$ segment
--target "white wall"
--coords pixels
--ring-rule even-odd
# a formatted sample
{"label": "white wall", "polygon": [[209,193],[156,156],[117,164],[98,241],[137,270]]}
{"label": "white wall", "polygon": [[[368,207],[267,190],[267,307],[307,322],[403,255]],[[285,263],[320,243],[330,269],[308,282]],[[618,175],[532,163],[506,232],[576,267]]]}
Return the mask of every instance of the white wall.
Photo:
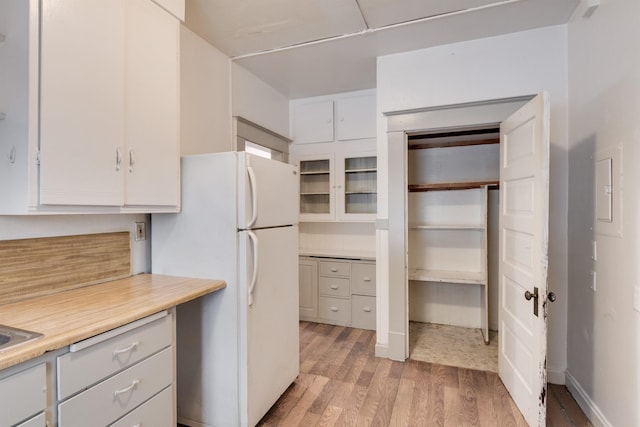
{"label": "white wall", "polygon": [[[569,269],[568,352],[567,385],[595,425],[640,426],[640,313],[633,310],[634,288],[640,285],[640,203],[640,76],[640,54],[638,50],[640,3],[636,0],[602,1],[602,4],[588,20],[582,8],[577,10],[568,27],[569,73]],[[621,165],[623,172],[621,187],[614,186],[613,225],[595,220],[594,203],[596,189],[593,156],[616,147],[622,147]],[[591,243],[594,239],[597,244],[597,261],[592,260]],[[592,271],[596,272],[596,292],[590,289]],[[621,231],[621,236],[605,234],[613,231]],[[614,176],[619,176],[619,171],[614,170]]]}
{"label": "white wall", "polygon": [[[378,112],[378,148],[379,164],[387,164],[387,146],[386,123],[383,112],[397,111],[535,94],[547,89],[551,97],[551,132],[549,288],[557,294],[559,300],[549,309],[548,368],[551,381],[563,383],[566,365],[567,239],[567,30],[565,25],[448,45],[378,58],[377,76]],[[381,167],[378,177],[378,217],[383,225],[388,216],[388,192],[386,171]],[[389,343],[388,308],[378,306],[378,348],[382,348]],[[385,229],[378,229],[378,275],[382,278],[389,267],[382,264],[390,237]],[[388,298],[389,284],[384,282],[379,284],[379,297]]]}
{"label": "white wall", "polygon": [[232,116],[239,116],[279,134],[285,137],[289,137],[289,100],[283,95],[238,64],[232,63]]}
{"label": "white wall", "polygon": [[181,59],[181,155],[198,154],[212,152],[228,151],[232,149],[231,104],[231,64],[228,57],[184,26],[181,26]]}
{"label": "white wall", "polygon": [[142,241],[133,241],[135,222],[147,222],[147,229],[149,233],[149,226],[148,215],[140,214],[130,215],[114,214],[112,215],[48,215],[26,216],[0,216],[0,240],[10,240],[45,237],[102,233],[107,232],[130,231],[131,235],[132,269],[132,274],[150,272],[150,240]]}

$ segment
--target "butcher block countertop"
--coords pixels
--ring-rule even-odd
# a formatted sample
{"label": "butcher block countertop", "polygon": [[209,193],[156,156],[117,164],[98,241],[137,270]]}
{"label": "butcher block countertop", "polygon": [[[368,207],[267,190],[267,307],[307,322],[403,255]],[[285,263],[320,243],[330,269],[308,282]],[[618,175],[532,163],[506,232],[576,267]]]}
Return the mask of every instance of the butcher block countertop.
{"label": "butcher block countertop", "polygon": [[221,280],[196,279],[159,275],[143,274],[127,278],[55,293],[11,303],[0,306],[0,324],[45,334],[41,338],[0,351],[0,370],[39,356],[48,351],[56,350],[147,316],[224,288],[227,284]]}

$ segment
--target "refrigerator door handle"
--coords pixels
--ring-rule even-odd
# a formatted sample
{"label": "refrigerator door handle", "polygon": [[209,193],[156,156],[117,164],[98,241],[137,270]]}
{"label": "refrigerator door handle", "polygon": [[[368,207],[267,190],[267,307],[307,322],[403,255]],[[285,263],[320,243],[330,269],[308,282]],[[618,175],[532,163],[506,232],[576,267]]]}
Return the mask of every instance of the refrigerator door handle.
{"label": "refrigerator door handle", "polygon": [[248,305],[252,307],[253,301],[253,294],[257,281],[258,273],[259,259],[258,252],[259,254],[258,239],[256,234],[249,230],[247,232],[249,239],[252,243],[253,261],[253,271],[251,280],[249,285],[248,294]]}
{"label": "refrigerator door handle", "polygon": [[249,222],[245,228],[250,228],[254,226],[257,220],[258,212],[258,208],[257,204],[258,204],[257,184],[255,174],[251,166],[247,166],[247,171],[249,179],[250,188],[251,196],[251,202],[252,216]]}

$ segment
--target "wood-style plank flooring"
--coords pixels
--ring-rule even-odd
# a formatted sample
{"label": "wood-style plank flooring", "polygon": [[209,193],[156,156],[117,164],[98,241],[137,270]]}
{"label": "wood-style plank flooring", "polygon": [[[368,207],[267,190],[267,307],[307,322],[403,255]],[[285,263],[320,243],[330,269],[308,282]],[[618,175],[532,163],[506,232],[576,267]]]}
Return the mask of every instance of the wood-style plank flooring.
{"label": "wood-style plank flooring", "polygon": [[[261,421],[258,426],[503,426],[527,426],[524,420],[496,373],[445,366],[415,361],[398,362],[374,357],[375,332],[358,329],[305,322],[300,322],[301,367],[299,376]],[[547,425],[552,427],[591,426],[587,419],[564,387],[551,385],[549,389]]]}

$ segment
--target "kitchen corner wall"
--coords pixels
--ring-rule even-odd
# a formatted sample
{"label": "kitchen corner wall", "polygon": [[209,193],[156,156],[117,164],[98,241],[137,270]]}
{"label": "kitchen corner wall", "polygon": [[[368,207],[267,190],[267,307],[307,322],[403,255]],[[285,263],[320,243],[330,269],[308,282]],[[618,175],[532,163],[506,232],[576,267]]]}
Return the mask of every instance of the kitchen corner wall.
{"label": "kitchen corner wall", "polygon": [[[568,269],[569,285],[567,386],[596,426],[640,426],[640,312],[634,310],[634,297],[640,298],[640,167],[640,55],[638,51],[640,4],[637,0],[602,1],[590,17],[584,4],[578,8],[568,26],[569,78],[569,246]],[[606,182],[609,174],[596,173],[596,165],[612,157],[611,219],[595,206],[607,199]]]}
{"label": "kitchen corner wall", "polygon": [[239,116],[279,134],[289,138],[289,99],[280,93],[238,64],[232,63],[231,75],[232,85],[232,116]]}
{"label": "kitchen corner wall", "polygon": [[181,154],[186,155],[229,151],[234,149],[232,138],[232,116],[240,116],[250,121],[284,136],[289,135],[289,102],[287,98],[239,65],[232,62],[230,58],[183,25],[181,31]]}
{"label": "kitchen corner wall", "polygon": [[187,155],[227,151],[232,150],[231,100],[231,63],[228,57],[182,24],[180,36],[181,108],[181,155]]}

